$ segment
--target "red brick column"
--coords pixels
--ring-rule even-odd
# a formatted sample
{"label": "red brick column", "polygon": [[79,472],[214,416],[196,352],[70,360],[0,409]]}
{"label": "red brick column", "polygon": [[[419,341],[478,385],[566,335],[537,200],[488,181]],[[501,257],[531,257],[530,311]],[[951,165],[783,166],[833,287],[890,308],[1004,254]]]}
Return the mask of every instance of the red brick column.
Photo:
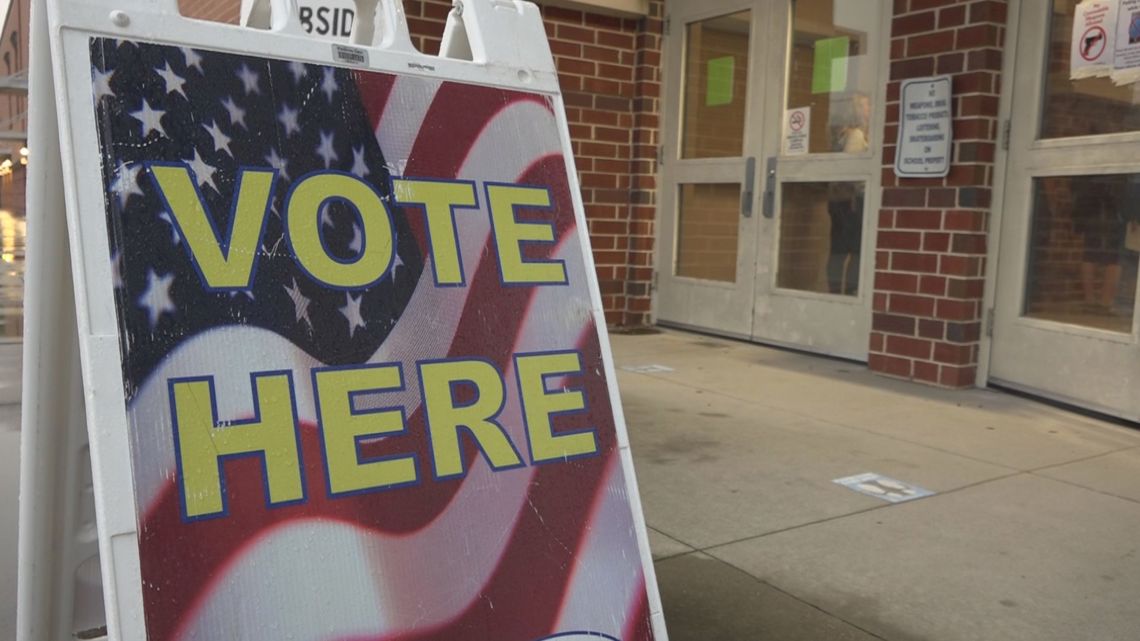
{"label": "red brick column", "polygon": [[[998,101],[1007,9],[1005,0],[895,0],[891,32],[890,67],[884,136],[882,204],[878,224],[869,366],[878,373],[952,387],[971,386],[975,382],[983,315],[984,268],[996,146],[999,138]],[[899,90],[902,79],[952,73],[954,146],[950,174],[945,178],[925,179],[897,178],[893,171],[899,120]]]}
{"label": "red brick column", "polygon": [[631,193],[630,164],[633,152],[635,47],[639,20],[542,5],[542,12],[559,76],[595,261],[607,322],[612,325],[624,324],[629,243],[629,212]]}
{"label": "red brick column", "polygon": [[632,190],[630,194],[628,272],[625,287],[626,301],[625,314],[621,324],[628,326],[640,326],[649,324],[655,234],[657,171],[657,150],[661,142],[660,138],[662,38],[663,30],[664,0],[650,0],[648,16],[641,21],[636,41],[635,78],[633,113],[633,145],[630,171]]}
{"label": "red brick column", "polygon": [[[644,18],[626,18],[561,7],[541,5],[544,22],[559,75],[607,323],[620,326],[648,324],[652,262],[656,160],[658,126],[663,0],[651,0],[651,14]],[[416,46],[426,53],[437,53],[444,22],[451,5],[450,0],[405,0],[405,9]]]}

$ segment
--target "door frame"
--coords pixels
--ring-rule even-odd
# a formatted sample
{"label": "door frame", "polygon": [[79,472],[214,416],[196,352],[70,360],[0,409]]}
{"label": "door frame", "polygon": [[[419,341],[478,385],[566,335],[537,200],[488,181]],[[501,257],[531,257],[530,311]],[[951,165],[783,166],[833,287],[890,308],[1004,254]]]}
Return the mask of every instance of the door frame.
{"label": "door frame", "polygon": [[[976,385],[980,387],[998,381],[1002,386],[1115,416],[1136,420],[1119,408],[1102,406],[1093,399],[1072,397],[1056,391],[1049,391],[1007,379],[994,378],[995,332],[998,295],[1002,284],[1003,268],[1016,270],[1023,277],[1013,286],[1023,301],[1026,287],[1025,263],[1028,256],[1001,253],[1005,233],[1027,234],[1031,232],[1033,199],[1033,177],[1129,173],[1140,171],[1135,161],[1124,162],[1122,155],[1100,164],[1055,161],[1065,150],[1094,146],[1124,144],[1135,147],[1140,140],[1140,131],[1105,134],[1113,140],[1090,143],[1087,136],[1042,140],[1036,135],[1025,145],[1015,146],[1012,123],[1014,109],[1033,115],[1035,126],[1039,125],[1044,103],[1043,65],[1039,68],[1042,52],[1020,52],[1020,48],[1039,38],[1047,47],[1049,34],[1029,34],[1026,30],[1038,21],[1026,19],[1023,13],[1034,6],[1022,0],[1010,0],[999,102],[999,122],[1001,134],[995,153],[993,200],[989,220],[983,304],[983,330],[980,341]],[[1063,333],[1079,338],[1101,340],[1135,347],[1138,317],[1133,317],[1133,332],[1119,335],[1092,328],[1076,327]],[[1054,330],[1049,321],[1039,321],[1020,315],[1008,321],[1046,331]],[[1015,104],[1014,92],[1021,96],[1037,95],[1029,110]],[[1025,166],[1013,164],[1017,153],[1027,151],[1042,158],[1040,163],[1031,158],[1024,159]],[[1027,91],[1024,82],[1032,82],[1034,91]],[[1047,17],[1043,24],[1047,33],[1050,28]],[[1134,310],[1140,301],[1133,298]],[[1010,230],[1003,229],[1007,223],[1012,225]]]}
{"label": "door frame", "polygon": [[1007,186],[1008,166],[1010,155],[1010,129],[1012,121],[1012,96],[1014,88],[1021,21],[1022,0],[1009,0],[999,93],[998,126],[998,137],[995,154],[991,204],[988,218],[986,262],[983,276],[985,283],[983,290],[982,313],[978,360],[975,382],[975,387],[986,387],[989,381],[992,361],[994,312],[996,305],[1002,231],[1005,218],[1005,207],[1008,194]]}

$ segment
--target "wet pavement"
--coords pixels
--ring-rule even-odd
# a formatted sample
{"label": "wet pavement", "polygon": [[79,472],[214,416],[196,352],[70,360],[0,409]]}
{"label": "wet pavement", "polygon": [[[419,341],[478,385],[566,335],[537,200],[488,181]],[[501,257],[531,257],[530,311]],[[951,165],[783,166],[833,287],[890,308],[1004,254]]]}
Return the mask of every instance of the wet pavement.
{"label": "wet pavement", "polygon": [[26,221],[5,210],[0,210],[0,404],[18,402],[20,391],[20,352],[22,343],[25,258]]}

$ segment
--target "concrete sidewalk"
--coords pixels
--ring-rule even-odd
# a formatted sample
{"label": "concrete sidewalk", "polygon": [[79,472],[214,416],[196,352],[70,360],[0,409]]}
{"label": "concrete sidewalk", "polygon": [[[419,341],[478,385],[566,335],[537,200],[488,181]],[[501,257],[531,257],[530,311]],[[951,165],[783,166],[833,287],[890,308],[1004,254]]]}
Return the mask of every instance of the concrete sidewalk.
{"label": "concrete sidewalk", "polygon": [[[681,641],[827,640],[831,639],[956,640],[1140,639],[1140,432],[992,391],[946,391],[872,376],[861,366],[686,333],[667,332],[654,335],[613,337],[620,384],[671,640]],[[928,498],[893,504],[836,485],[833,479],[872,471],[936,492]],[[663,365],[672,371],[638,372],[621,369]]]}
{"label": "concrete sidewalk", "polygon": [[6,516],[0,519],[0,639],[13,639],[15,634],[17,566],[18,514],[20,421],[19,404],[0,404],[0,509]]}
{"label": "concrete sidewalk", "polygon": [[[671,641],[987,640],[1137,640],[1140,636],[1140,433],[992,391],[951,392],[876,377],[860,366],[683,332],[613,337],[619,378]],[[893,505],[832,483],[833,479],[872,471],[937,492],[930,497]],[[0,506],[14,512],[18,464],[18,406],[0,406]],[[0,520],[0,639],[11,638],[14,622],[15,519]],[[623,369],[656,365],[671,370],[640,373]]]}

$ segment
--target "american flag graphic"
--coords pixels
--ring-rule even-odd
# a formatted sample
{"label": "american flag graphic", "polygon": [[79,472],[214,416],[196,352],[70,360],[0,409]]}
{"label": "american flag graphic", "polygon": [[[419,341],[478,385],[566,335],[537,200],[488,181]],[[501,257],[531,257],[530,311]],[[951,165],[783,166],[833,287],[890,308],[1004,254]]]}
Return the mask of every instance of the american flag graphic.
{"label": "american flag graphic", "polygon": [[[545,638],[652,640],[648,596],[623,461],[629,457],[617,434],[553,101],[547,96],[447,81],[112,39],[91,39],[92,77],[131,440],[146,626],[150,641],[215,639],[534,641]],[[465,477],[439,481],[430,477],[429,446],[414,364],[429,359],[471,357],[489,360],[504,376],[507,399],[497,419],[514,444],[527,443],[511,356],[521,353],[574,349],[582,355],[582,373],[549,380],[547,386],[582,389],[588,410],[556,418],[556,431],[594,430],[599,455],[494,472],[470,438],[464,442]],[[261,459],[241,456],[221,463],[227,512],[224,517],[190,521],[182,518],[168,380],[213,376],[219,421],[239,421],[255,415],[250,371],[292,371],[306,499],[296,505],[268,506]],[[436,287],[423,210],[393,205],[390,178],[398,176],[539,185],[549,188],[553,209],[516,212],[520,220],[553,222],[555,241],[525,245],[527,260],[562,259],[570,286],[503,286],[486,203],[455,213],[465,287]],[[358,291],[328,288],[300,269],[291,251],[283,215],[286,193],[300,178],[317,171],[344,171],[368,182],[390,207],[394,237],[392,266],[381,280]],[[422,476],[415,486],[332,498],[328,490],[310,375],[313,367],[396,362],[405,368],[405,390],[356,398],[357,407],[405,407],[406,432],[360,443],[362,459],[414,453]],[[276,169],[275,188],[248,289],[214,292],[205,287],[146,162],[185,163],[216,229],[228,230],[239,168]],[[323,245],[331,256],[349,262],[366,243],[357,211],[334,199],[319,212]]]}

